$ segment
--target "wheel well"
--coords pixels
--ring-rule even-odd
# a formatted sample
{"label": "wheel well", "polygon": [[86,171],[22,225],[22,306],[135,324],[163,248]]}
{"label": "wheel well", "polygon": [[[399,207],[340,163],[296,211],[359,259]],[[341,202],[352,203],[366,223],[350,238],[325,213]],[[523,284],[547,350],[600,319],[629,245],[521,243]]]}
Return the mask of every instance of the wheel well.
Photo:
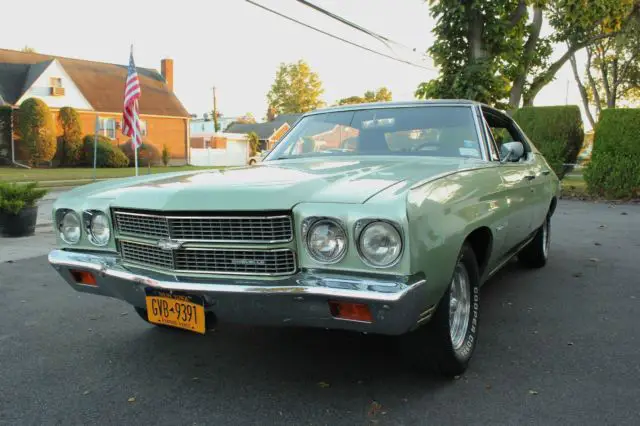
{"label": "wheel well", "polygon": [[549,217],[550,217],[554,214],[557,204],[557,199],[558,198],[554,197],[553,198],[550,205],[549,212]]}
{"label": "wheel well", "polygon": [[480,227],[469,234],[465,241],[471,245],[477,260],[480,274],[482,276],[487,265],[491,251],[493,237],[491,231],[488,227]]}

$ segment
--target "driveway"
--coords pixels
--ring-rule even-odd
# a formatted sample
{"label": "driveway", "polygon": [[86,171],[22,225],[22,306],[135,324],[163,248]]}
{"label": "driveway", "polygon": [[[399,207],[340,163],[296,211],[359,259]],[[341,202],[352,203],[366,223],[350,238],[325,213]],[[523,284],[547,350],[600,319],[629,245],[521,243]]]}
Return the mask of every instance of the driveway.
{"label": "driveway", "polygon": [[156,328],[140,320],[130,307],[118,301],[76,293],[58,278],[42,256],[0,265],[0,425],[63,424],[254,425],[365,425],[527,424],[542,425],[640,425],[640,206],[616,206],[562,201],[553,220],[553,238],[550,263],[542,270],[525,270],[513,262],[482,289],[482,325],[479,343],[469,373],[451,383],[410,371],[393,349],[393,339],[318,330],[276,329],[221,324],[215,334],[203,336]]}

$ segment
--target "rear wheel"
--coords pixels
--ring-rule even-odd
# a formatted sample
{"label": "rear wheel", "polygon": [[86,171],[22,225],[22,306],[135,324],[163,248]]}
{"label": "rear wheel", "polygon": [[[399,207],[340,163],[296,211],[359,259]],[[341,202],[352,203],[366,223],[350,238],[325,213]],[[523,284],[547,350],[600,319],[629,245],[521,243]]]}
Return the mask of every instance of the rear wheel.
{"label": "rear wheel", "polygon": [[448,377],[452,377],[462,374],[467,368],[476,345],[478,333],[479,299],[479,270],[474,251],[466,242],[461,251],[449,286],[445,294],[440,301],[433,318],[427,325],[416,330],[406,336],[407,347],[410,357],[421,365],[427,365],[438,374]]}
{"label": "rear wheel", "polygon": [[550,233],[550,217],[547,216],[542,226],[538,230],[533,240],[526,246],[522,250],[519,254],[517,259],[524,265],[533,268],[540,268],[546,265],[548,258],[551,234]]}

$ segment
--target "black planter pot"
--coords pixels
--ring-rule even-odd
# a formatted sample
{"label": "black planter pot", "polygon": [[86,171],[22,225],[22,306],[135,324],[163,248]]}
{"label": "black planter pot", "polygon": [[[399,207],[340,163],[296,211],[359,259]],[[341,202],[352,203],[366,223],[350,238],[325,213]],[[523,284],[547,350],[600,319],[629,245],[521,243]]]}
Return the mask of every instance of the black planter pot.
{"label": "black planter pot", "polygon": [[4,237],[21,237],[33,235],[35,232],[37,218],[38,206],[25,208],[17,214],[13,214],[5,212],[0,212],[0,234]]}

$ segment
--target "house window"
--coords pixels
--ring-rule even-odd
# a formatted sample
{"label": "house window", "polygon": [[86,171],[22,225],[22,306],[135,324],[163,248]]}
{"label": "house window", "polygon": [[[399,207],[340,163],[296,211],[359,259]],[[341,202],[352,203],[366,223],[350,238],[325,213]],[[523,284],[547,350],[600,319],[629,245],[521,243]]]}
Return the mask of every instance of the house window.
{"label": "house window", "polygon": [[116,120],[113,118],[100,118],[100,134],[107,137],[111,139],[116,139]]}
{"label": "house window", "polygon": [[62,79],[58,77],[51,77],[50,79],[51,87],[56,88],[62,88]]}

